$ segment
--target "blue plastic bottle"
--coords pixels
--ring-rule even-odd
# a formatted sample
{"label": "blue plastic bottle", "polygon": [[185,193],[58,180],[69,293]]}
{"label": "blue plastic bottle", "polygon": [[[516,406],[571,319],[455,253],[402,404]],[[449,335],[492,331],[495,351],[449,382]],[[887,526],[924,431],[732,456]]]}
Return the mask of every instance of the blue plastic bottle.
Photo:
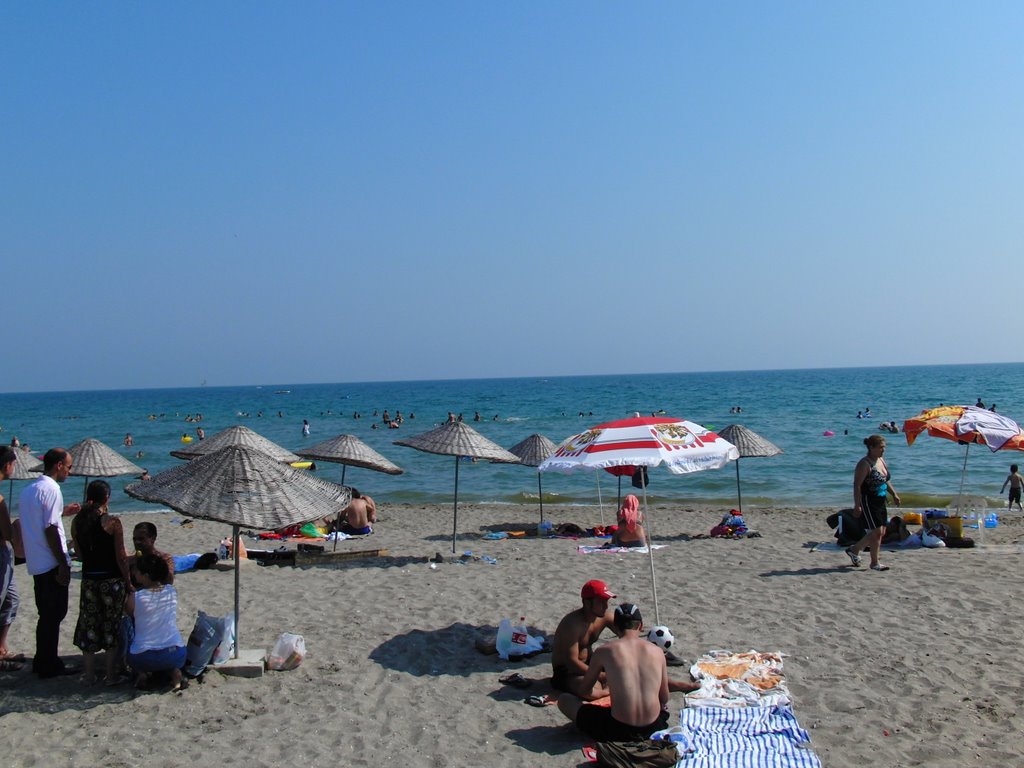
{"label": "blue plastic bottle", "polygon": [[984,519],[984,524],[985,528],[996,528],[998,524],[998,515],[994,512],[989,512]]}

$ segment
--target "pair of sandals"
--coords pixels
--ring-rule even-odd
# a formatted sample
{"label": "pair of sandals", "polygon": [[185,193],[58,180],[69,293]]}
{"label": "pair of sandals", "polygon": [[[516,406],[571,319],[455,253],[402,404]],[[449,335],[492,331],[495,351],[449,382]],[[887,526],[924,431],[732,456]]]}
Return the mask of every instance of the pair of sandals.
{"label": "pair of sandals", "polygon": [[[853,551],[852,547],[847,547],[845,552],[850,559],[852,566],[857,567],[861,566],[861,559],[858,553]],[[890,567],[881,563],[875,563],[870,565],[870,570],[881,571],[886,571],[890,570]]]}
{"label": "pair of sandals", "polygon": [[21,670],[27,659],[24,654],[10,654],[0,658],[0,671],[5,672],[15,672]]}
{"label": "pair of sandals", "polygon": [[[519,673],[514,673],[498,679],[500,683],[521,689],[528,688],[532,686],[533,681],[525,677]],[[553,705],[557,703],[557,697],[549,694],[542,695],[532,695],[526,698],[524,702],[529,705],[535,707],[545,707]]]}

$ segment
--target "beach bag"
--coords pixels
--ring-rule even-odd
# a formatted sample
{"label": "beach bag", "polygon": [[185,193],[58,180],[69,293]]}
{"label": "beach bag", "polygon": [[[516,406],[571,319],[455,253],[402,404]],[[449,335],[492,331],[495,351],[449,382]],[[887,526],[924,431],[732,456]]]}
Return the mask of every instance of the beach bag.
{"label": "beach bag", "polygon": [[628,742],[599,742],[596,748],[597,764],[611,768],[633,768],[637,766],[648,768],[659,768],[673,766],[680,760],[674,741],[666,739],[647,739]]}
{"label": "beach bag", "polygon": [[235,623],[234,614],[231,613],[219,620],[221,623],[221,631],[219,637],[219,643],[214,652],[210,663],[214,665],[225,663],[232,657],[235,645]]}
{"label": "beach bag", "polygon": [[269,670],[285,671],[294,669],[298,667],[306,655],[306,650],[303,636],[290,633],[283,633],[268,652],[267,657],[267,666]]}
{"label": "beach bag", "polygon": [[222,628],[222,620],[209,615],[199,610],[194,627],[188,639],[186,650],[186,663],[183,670],[189,677],[198,677],[210,663],[214,653],[221,640]]}
{"label": "beach bag", "polygon": [[647,468],[646,466],[640,466],[634,471],[631,482],[632,487],[640,489],[646,488],[649,483],[649,478]]}

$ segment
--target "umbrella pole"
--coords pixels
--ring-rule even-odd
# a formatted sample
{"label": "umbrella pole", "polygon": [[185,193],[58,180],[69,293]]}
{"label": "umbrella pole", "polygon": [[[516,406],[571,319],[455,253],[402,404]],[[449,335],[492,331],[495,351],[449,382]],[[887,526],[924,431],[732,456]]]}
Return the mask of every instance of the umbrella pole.
{"label": "umbrella pole", "polygon": [[452,553],[454,554],[456,550],[457,515],[458,503],[458,490],[459,468],[459,456],[455,456],[455,486],[453,508],[453,525],[452,548]]}
{"label": "umbrella pole", "polygon": [[234,582],[234,646],[232,658],[238,659],[239,639],[239,598],[240,576],[240,540],[239,527],[236,523],[233,528]]}
{"label": "umbrella pole", "polygon": [[646,489],[646,485],[643,485],[644,522],[647,534],[647,543],[651,576],[652,592],[655,611],[655,624],[660,626],[660,614],[658,602],[653,551],[652,530],[650,518],[648,512],[648,503]]}
{"label": "umbrella pole", "polygon": [[616,505],[617,509],[621,509],[622,500],[621,497],[621,490],[622,476],[620,475],[618,476],[617,497],[617,503]]}
{"label": "umbrella pole", "polygon": [[736,462],[737,496],[738,496],[738,510],[741,517],[743,513],[742,506],[742,502],[740,482],[739,463],[739,459],[737,459]]}
{"label": "umbrella pole", "polygon": [[540,508],[540,521],[542,524],[544,520],[543,501],[542,486],[541,473],[539,472],[537,473],[538,481],[538,492]]}
{"label": "umbrella pole", "polygon": [[599,501],[599,506],[601,518],[601,524],[604,528],[605,522],[603,504],[601,493],[600,478],[600,474],[599,472],[595,475],[597,483],[597,489]]}
{"label": "umbrella pole", "polygon": [[967,443],[965,451],[964,460],[961,477],[961,481],[957,499],[957,512],[959,517],[961,506],[963,502],[963,490],[965,479],[966,469],[969,451],[970,443]]}
{"label": "umbrella pole", "polygon": [[[338,535],[337,537],[338,529],[338,525],[340,517],[340,511],[338,515],[334,520],[333,531],[335,535],[333,545],[333,551],[337,551]],[[345,473],[348,465],[342,464],[343,469],[342,474],[341,483],[344,487],[345,477]]]}

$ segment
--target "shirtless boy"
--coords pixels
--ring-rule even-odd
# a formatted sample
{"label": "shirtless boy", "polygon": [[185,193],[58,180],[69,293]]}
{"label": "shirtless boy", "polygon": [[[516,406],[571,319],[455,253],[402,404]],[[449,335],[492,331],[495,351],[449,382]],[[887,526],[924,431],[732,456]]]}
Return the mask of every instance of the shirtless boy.
{"label": "shirtless boy", "polygon": [[375,523],[377,519],[375,503],[371,497],[362,494],[353,487],[351,503],[340,514],[341,521],[340,531],[349,535],[366,535],[372,533],[371,523]]}
{"label": "shirtless boy", "polygon": [[553,641],[552,657],[553,673],[550,684],[557,690],[582,696],[584,690],[580,687],[591,663],[592,649],[603,630],[613,626],[613,614],[608,607],[608,600],[616,597],[602,580],[592,580],[584,584],[581,591],[582,606],[565,616],[558,624]]}
{"label": "shirtless boy", "polygon": [[1020,475],[1017,464],[1010,465],[1010,473],[1004,482],[1000,493],[1005,491],[1008,483],[1010,487],[1008,506],[1008,510],[1012,509],[1013,504],[1016,502],[1019,509],[1024,509],[1021,505],[1021,500],[1022,488],[1024,488],[1024,478]]}
{"label": "shirtless boy", "polygon": [[[559,709],[585,734],[598,741],[629,741],[648,738],[653,732],[666,728],[668,721],[667,705],[669,694],[666,662],[661,650],[641,636],[642,620],[639,609],[635,604],[623,603],[614,610],[613,626],[618,638],[595,650],[587,670],[579,684],[581,694],[563,693],[558,700]],[[603,675],[611,698],[611,707],[606,707],[585,703],[605,695],[605,687],[599,684],[599,678]]]}

